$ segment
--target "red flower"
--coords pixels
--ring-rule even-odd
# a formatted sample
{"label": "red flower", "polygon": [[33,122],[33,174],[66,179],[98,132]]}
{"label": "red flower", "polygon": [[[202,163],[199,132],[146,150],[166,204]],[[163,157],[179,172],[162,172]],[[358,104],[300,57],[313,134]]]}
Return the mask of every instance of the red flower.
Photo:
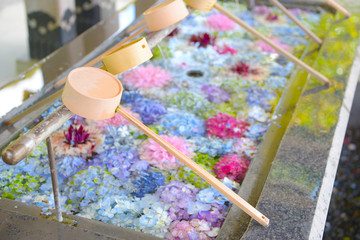
{"label": "red flower", "polygon": [[205,48],[209,45],[214,45],[216,40],[216,36],[212,36],[207,33],[202,33],[204,34],[193,35],[191,36],[189,41],[193,44],[199,43],[198,46],[198,48],[202,48],[201,47]]}
{"label": "red flower", "polygon": [[255,75],[259,74],[259,71],[256,69],[251,69],[250,65],[247,64],[243,62],[239,62],[230,68],[231,71],[235,72],[240,75],[245,77],[249,75],[250,74]]}
{"label": "red flower", "polygon": [[76,146],[77,144],[81,144],[85,143],[88,139],[89,138],[89,134],[88,131],[84,130],[83,126],[81,124],[80,127],[78,129],[73,127],[71,124],[70,126],[67,133],[64,131],[65,142],[71,145],[72,146]]}
{"label": "red flower", "polygon": [[266,18],[266,20],[270,21],[274,21],[278,20],[279,16],[278,18],[278,15],[274,14],[270,12],[270,14],[269,12]]}

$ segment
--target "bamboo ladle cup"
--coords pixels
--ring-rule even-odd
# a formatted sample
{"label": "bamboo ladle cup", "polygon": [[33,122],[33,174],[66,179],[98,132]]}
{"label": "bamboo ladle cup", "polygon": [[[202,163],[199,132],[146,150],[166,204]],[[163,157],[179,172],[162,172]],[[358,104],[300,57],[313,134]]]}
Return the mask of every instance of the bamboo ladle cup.
{"label": "bamboo ladle cup", "polygon": [[272,40],[262,34],[255,29],[250,26],[245,22],[237,17],[229,11],[224,8],[218,4],[217,5],[217,0],[184,0],[188,5],[194,9],[202,11],[209,11],[213,8],[217,9],[220,12],[226,16],[255,36],[263,41],[274,49],[280,54],[287,58],[290,62],[291,61],[305,70],[314,76],[318,79],[326,84],[330,83],[329,79],[305,63],[297,58],[293,55],[276,44],[272,42]]}
{"label": "bamboo ladle cup", "polygon": [[64,88],[62,99],[65,106],[72,112],[83,117],[93,119],[104,119],[113,117],[117,113],[123,117],[156,142],[211,185],[229,199],[233,203],[239,207],[262,225],[267,227],[270,221],[266,217],[217,179],[190,159],[185,155],[124,110],[119,104],[123,88],[119,80],[113,75],[107,72],[97,68],[87,67],[82,67],[73,70],[69,73],[67,82]]}

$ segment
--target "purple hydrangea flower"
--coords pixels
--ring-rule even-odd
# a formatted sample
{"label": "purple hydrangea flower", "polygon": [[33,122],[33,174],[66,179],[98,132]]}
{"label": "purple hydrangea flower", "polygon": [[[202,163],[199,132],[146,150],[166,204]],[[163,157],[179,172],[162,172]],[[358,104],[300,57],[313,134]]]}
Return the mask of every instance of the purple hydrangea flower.
{"label": "purple hydrangea flower", "polygon": [[161,187],[155,192],[160,196],[160,200],[165,203],[171,205],[175,204],[179,206],[178,207],[182,208],[186,208],[189,201],[195,201],[196,193],[197,195],[198,190],[197,188],[190,184],[186,184],[182,182],[178,181],[173,181]]}
{"label": "purple hydrangea flower", "polygon": [[220,103],[225,102],[230,100],[230,95],[228,92],[221,88],[213,85],[208,84],[204,84],[201,89],[205,94],[207,99],[211,102],[219,104]]}
{"label": "purple hydrangea flower", "polygon": [[140,114],[142,121],[146,124],[152,124],[161,119],[167,112],[166,107],[162,104],[157,101],[155,101],[148,99],[142,98],[138,98],[132,105],[133,111]]}
{"label": "purple hydrangea flower", "polygon": [[124,150],[125,151],[120,151],[116,149],[108,149],[96,156],[90,164],[93,165],[100,165],[98,166],[106,165],[107,169],[116,177],[121,180],[125,180],[129,177],[131,173],[138,171],[143,171],[147,169],[149,165],[145,162],[139,159],[138,155],[134,149]]}

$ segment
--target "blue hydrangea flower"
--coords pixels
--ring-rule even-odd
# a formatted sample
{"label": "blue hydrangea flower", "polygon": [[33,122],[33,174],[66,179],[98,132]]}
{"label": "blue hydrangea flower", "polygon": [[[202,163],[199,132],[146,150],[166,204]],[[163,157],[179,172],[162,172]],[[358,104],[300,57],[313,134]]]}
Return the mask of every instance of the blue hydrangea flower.
{"label": "blue hydrangea flower", "polygon": [[135,149],[120,150],[114,149],[108,149],[95,156],[91,163],[94,165],[98,165],[102,166],[105,165],[109,172],[119,179],[124,181],[128,180],[131,174],[139,171],[143,171],[147,169],[149,165],[147,162],[140,160],[138,155]]}
{"label": "blue hydrangea flower", "polygon": [[161,134],[165,134],[167,132],[173,135],[181,136],[185,138],[189,138],[195,136],[203,136],[205,133],[205,128],[204,121],[195,115],[184,111],[177,111],[179,112],[174,112],[166,115],[161,119],[160,124],[166,132],[161,132]]}
{"label": "blue hydrangea flower", "polygon": [[219,138],[213,137],[194,137],[189,140],[189,141],[194,147],[194,152],[198,152],[207,154],[213,157],[218,156],[223,156],[229,153],[233,152],[233,145],[235,144],[235,140],[233,139],[227,139],[223,140]]}
{"label": "blue hydrangea flower", "polygon": [[270,107],[272,106],[268,103],[275,98],[276,94],[271,92],[268,90],[262,87],[252,87],[250,88],[245,88],[244,91],[245,91],[249,94],[248,95],[246,99],[247,103],[251,106],[258,105],[266,109],[272,108]]}
{"label": "blue hydrangea flower", "polygon": [[140,198],[145,196],[145,194],[152,193],[156,191],[158,187],[164,185],[165,181],[164,177],[161,173],[157,172],[142,172],[136,179],[134,182],[135,191],[131,193],[133,195]]}
{"label": "blue hydrangea flower", "polygon": [[121,104],[133,103],[134,102],[138,100],[144,99],[143,98],[143,96],[136,91],[130,90],[128,91],[123,91],[121,99]]}
{"label": "blue hydrangea flower", "polygon": [[62,178],[66,179],[74,175],[78,172],[85,169],[87,166],[86,160],[80,157],[72,156],[66,156],[59,159],[57,159],[56,169],[59,176],[60,177],[64,177]]}
{"label": "blue hydrangea flower", "polygon": [[207,211],[211,209],[211,205],[209,204],[204,203],[196,201],[197,202],[190,202],[188,203],[188,207],[187,212],[190,214],[196,214],[201,211]]}
{"label": "blue hydrangea flower", "polygon": [[137,99],[132,105],[132,110],[137,113],[139,113],[144,124],[152,124],[161,119],[167,112],[166,107],[162,104],[157,101],[155,101],[148,99],[143,98],[141,99]]}

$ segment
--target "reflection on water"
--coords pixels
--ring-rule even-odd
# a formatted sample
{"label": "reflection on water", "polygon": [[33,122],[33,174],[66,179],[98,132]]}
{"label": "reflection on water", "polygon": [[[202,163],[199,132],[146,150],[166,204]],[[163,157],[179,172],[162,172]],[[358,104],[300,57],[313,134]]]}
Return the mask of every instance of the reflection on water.
{"label": "reflection on water", "polygon": [[24,91],[35,92],[39,90],[43,87],[44,83],[41,70],[38,67],[34,72],[27,77],[25,81],[20,81],[16,83],[14,83],[7,87],[1,90],[0,91],[0,102],[6,104],[1,104],[0,107],[0,116],[4,115],[16,106],[20,106],[24,99],[24,95],[19,93],[24,93]]}

